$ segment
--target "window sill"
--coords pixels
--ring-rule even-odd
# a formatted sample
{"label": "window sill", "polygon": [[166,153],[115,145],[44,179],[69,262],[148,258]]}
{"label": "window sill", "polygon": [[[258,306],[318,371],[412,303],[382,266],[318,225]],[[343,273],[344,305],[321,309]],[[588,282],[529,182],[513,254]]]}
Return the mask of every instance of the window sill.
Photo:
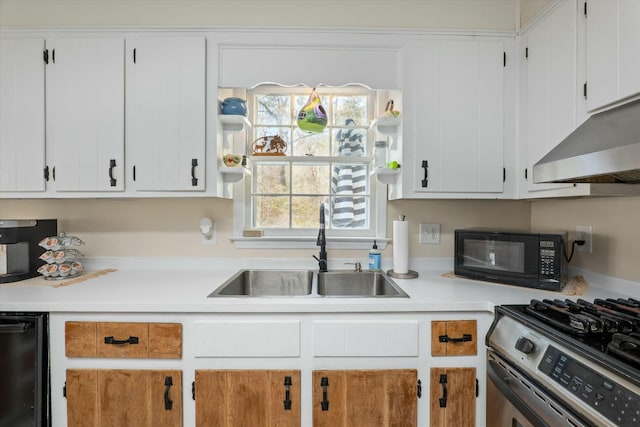
{"label": "window sill", "polygon": [[[230,237],[231,241],[240,249],[317,249],[317,238],[308,236],[303,237],[281,236],[264,236],[260,237]],[[327,237],[327,249],[348,249],[367,250],[371,249],[374,238],[377,243],[378,249],[383,250],[391,239],[375,237]]]}

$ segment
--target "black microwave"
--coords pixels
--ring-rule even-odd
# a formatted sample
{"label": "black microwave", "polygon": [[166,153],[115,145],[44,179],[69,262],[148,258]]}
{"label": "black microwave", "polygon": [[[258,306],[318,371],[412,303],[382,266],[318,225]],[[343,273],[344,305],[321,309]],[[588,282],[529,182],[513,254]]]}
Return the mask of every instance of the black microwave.
{"label": "black microwave", "polygon": [[567,232],[547,233],[535,233],[471,229],[455,229],[455,250],[454,271],[455,275],[474,279],[554,291],[561,291],[568,279],[568,265],[565,255],[565,247],[567,243]]}

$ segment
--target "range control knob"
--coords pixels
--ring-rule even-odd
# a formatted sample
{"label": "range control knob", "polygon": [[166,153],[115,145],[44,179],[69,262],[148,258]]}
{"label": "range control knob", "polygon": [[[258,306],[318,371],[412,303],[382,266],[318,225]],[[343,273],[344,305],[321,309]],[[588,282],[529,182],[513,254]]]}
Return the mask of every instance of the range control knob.
{"label": "range control knob", "polygon": [[535,346],[533,342],[529,339],[521,336],[522,337],[519,337],[515,345],[515,348],[523,353],[528,354],[529,354],[534,351]]}

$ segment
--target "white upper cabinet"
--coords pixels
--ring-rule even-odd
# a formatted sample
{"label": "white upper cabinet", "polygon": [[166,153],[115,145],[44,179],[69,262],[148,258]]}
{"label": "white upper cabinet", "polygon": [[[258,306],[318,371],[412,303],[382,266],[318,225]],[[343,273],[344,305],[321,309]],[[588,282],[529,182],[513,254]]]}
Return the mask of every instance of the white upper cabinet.
{"label": "white upper cabinet", "polygon": [[417,41],[409,53],[407,62],[408,84],[404,87],[403,102],[403,112],[402,187],[397,196],[404,198],[439,197],[452,198],[466,197],[489,198],[504,197],[504,179],[506,174],[505,133],[511,133],[511,128],[505,122],[505,107],[506,57],[504,40],[493,38],[469,37],[441,37]]}
{"label": "white upper cabinet", "polygon": [[44,169],[45,165],[45,65],[43,60],[44,38],[0,38],[0,192],[41,192],[45,190]]}
{"label": "white upper cabinet", "polygon": [[640,2],[636,0],[589,0],[584,7],[584,2],[580,2],[586,17],[586,56],[587,110],[592,111],[620,100],[640,93]]}
{"label": "white upper cabinet", "polygon": [[130,169],[127,180],[136,191],[201,191],[205,189],[205,56],[205,36],[141,36],[127,40],[126,93],[127,122],[126,133],[128,162]]}
{"label": "white upper cabinet", "polygon": [[50,56],[47,68],[47,157],[54,181],[51,186],[57,191],[84,191],[88,192],[119,191],[124,190],[124,104],[125,100],[124,83],[124,37],[101,38],[88,36],[47,40]]}
{"label": "white upper cabinet", "polygon": [[525,196],[535,196],[534,192],[546,190],[573,187],[571,184],[534,184],[532,177],[533,165],[575,129],[576,123],[577,90],[578,84],[576,75],[577,53],[577,1],[561,1],[558,6],[538,21],[534,27],[530,28],[522,38],[522,51],[524,55],[521,71],[525,85],[521,93],[525,108],[522,109],[520,143],[524,157],[524,169],[519,176],[523,179]]}

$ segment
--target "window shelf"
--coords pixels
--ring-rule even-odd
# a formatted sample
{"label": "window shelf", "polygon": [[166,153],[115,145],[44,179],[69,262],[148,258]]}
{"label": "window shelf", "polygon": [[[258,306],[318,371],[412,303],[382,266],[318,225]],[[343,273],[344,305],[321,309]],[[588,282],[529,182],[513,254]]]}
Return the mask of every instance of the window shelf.
{"label": "window shelf", "polygon": [[229,183],[229,184],[238,182],[242,180],[246,176],[251,176],[251,171],[247,168],[241,166],[235,167],[220,166],[218,170],[222,173],[224,183]]}
{"label": "window shelf", "polygon": [[251,123],[249,121],[245,116],[239,115],[224,115],[220,114],[219,119],[223,126],[223,131],[228,132],[235,133],[240,132],[251,127]]}
{"label": "window shelf", "polygon": [[370,129],[379,133],[386,136],[391,136],[395,137],[397,135],[401,121],[400,117],[380,117],[371,122]]}
{"label": "window shelf", "polygon": [[389,168],[375,168],[370,172],[370,176],[375,176],[378,181],[383,184],[389,185],[396,184],[397,178],[400,173],[400,168],[393,169]]}

